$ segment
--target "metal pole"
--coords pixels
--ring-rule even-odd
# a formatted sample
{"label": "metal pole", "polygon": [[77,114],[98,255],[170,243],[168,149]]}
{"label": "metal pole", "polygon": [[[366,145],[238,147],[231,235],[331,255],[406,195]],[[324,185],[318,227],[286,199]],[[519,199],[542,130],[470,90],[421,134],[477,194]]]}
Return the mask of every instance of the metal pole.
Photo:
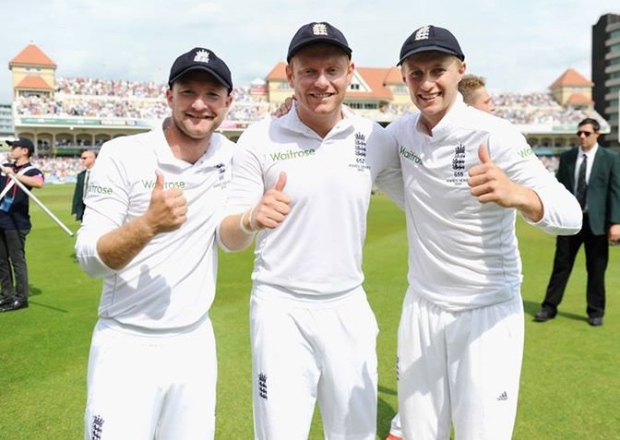
{"label": "metal pole", "polygon": [[[72,231],[45,206],[29,189],[12,174],[7,174],[12,180],[16,184],[44,211],[70,236],[74,235]],[[7,191],[3,191],[0,195],[3,196]]]}
{"label": "metal pole", "polygon": [[5,187],[0,194],[0,200],[4,197],[13,186],[14,185],[9,184],[9,181],[5,186]]}

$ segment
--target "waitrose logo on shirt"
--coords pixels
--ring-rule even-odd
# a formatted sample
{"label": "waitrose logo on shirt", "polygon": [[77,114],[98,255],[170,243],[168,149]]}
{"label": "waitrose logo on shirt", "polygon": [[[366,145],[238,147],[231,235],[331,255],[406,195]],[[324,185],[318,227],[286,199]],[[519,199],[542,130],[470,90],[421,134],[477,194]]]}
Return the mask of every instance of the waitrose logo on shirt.
{"label": "waitrose logo on shirt", "polygon": [[533,150],[529,147],[527,147],[518,151],[519,156],[523,157],[521,158],[526,158],[534,154]]}
{"label": "waitrose logo on shirt", "polygon": [[313,149],[309,149],[307,150],[288,150],[280,152],[275,152],[270,154],[271,159],[274,161],[280,161],[293,159],[306,157],[314,155],[317,152]]}
{"label": "waitrose logo on shirt", "polygon": [[[164,190],[165,190],[174,189],[172,188],[184,189],[185,187],[185,182],[183,181],[164,181],[164,186],[163,184]],[[142,180],[142,184],[146,189],[150,189],[154,188],[156,180]]]}
{"label": "waitrose logo on shirt", "polygon": [[88,187],[87,188],[86,193],[92,193],[102,195],[109,195],[113,193],[113,192],[112,188],[99,185],[95,183],[89,183]]}
{"label": "waitrose logo on shirt", "polygon": [[408,160],[418,164],[422,164],[422,160],[416,154],[411,151],[406,149],[404,146],[400,146],[399,152],[402,157]]}

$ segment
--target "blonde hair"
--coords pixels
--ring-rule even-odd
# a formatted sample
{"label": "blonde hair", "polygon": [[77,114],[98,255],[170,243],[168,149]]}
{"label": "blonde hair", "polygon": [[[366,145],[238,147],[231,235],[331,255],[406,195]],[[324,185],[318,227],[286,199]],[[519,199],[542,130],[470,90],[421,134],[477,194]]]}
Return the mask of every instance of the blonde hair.
{"label": "blonde hair", "polygon": [[458,85],[458,90],[463,96],[464,102],[470,104],[474,99],[474,93],[479,89],[486,86],[486,81],[484,77],[478,76],[471,74],[465,74],[462,78]]}

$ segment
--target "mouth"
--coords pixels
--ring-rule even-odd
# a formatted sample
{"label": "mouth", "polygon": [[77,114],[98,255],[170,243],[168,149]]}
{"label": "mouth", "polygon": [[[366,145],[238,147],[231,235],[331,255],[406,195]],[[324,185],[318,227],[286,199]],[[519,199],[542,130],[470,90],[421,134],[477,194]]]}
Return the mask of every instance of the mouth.
{"label": "mouth", "polygon": [[185,116],[189,119],[194,121],[195,122],[199,122],[203,120],[213,120],[215,119],[215,115],[207,115],[199,116],[192,114],[186,113]]}
{"label": "mouth", "polygon": [[324,99],[329,98],[335,95],[334,93],[310,93],[310,96],[317,99]]}
{"label": "mouth", "polygon": [[437,93],[418,94],[418,98],[422,101],[428,102],[432,101],[437,98],[443,95],[442,94],[441,92],[435,92]]}

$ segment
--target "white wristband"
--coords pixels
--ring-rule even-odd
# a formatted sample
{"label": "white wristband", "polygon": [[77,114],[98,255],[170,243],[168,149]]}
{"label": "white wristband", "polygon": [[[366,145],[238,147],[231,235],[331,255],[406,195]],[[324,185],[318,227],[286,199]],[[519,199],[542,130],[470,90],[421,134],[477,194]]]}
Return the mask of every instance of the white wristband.
{"label": "white wristband", "polygon": [[248,218],[248,222],[250,226],[250,230],[256,232],[260,229],[258,225],[257,225],[255,221],[253,221],[252,215],[254,211],[255,207],[254,205],[249,212]]}
{"label": "white wristband", "polygon": [[247,212],[249,215],[249,222],[251,227],[251,217],[254,210],[253,206],[250,210],[243,213],[240,218],[239,226],[242,231],[247,235],[251,235],[257,232],[256,230],[249,229],[245,227],[244,222],[244,218]]}

